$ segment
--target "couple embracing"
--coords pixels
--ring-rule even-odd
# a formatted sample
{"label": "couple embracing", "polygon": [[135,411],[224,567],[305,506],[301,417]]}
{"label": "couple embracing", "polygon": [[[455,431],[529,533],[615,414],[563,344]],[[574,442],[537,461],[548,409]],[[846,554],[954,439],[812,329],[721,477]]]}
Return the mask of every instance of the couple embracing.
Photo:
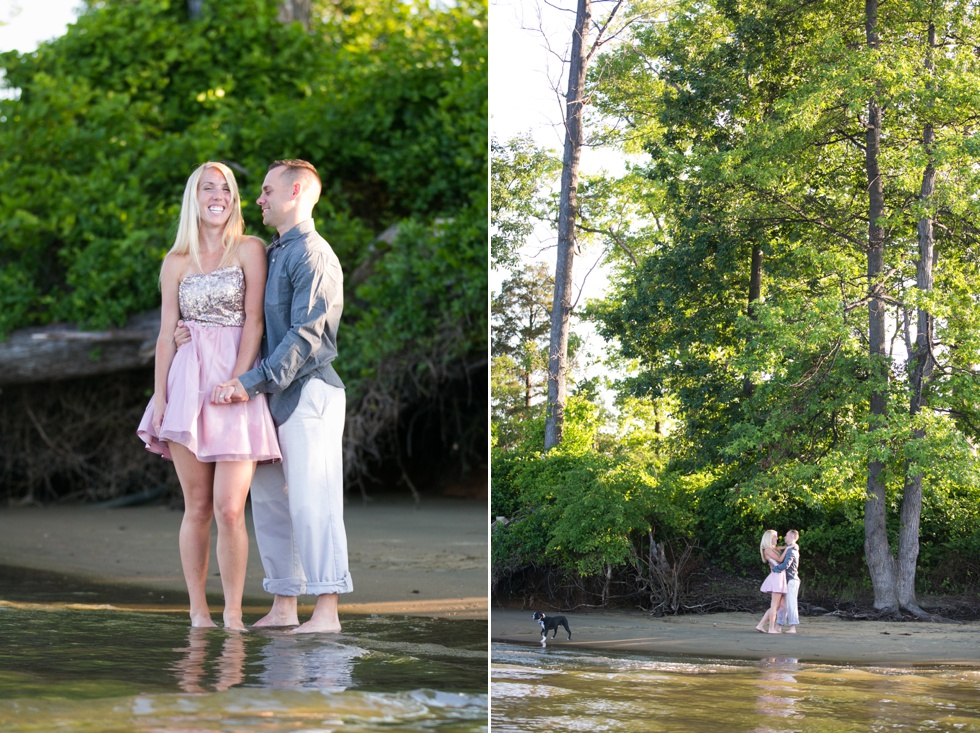
{"label": "couple embracing", "polygon": [[771,594],[771,605],[755,629],[762,633],[781,633],[775,626],[788,626],[787,633],[796,633],[796,627],[799,623],[798,606],[798,596],[800,585],[798,570],[799,563],[798,530],[788,530],[785,536],[786,546],[781,548],[776,546],[778,536],[776,530],[766,530],[760,544],[760,552],[763,562],[769,565],[770,573],[762,585],[760,591]]}
{"label": "couple embracing", "polygon": [[[149,450],[173,461],[185,500],[179,540],[181,562],[189,595],[192,627],[214,627],[205,593],[213,518],[218,521],[217,558],[225,598],[224,627],[243,632],[242,605],[248,550],[245,505],[250,489],[256,538],[266,576],[262,587],[273,596],[272,610],[254,626],[297,626],[293,633],[339,633],[338,594],[352,592],[343,515],[342,435],[345,413],[344,387],[332,364],[337,354],[337,330],[343,306],[343,278],[339,260],[327,242],[317,234],[311,214],[323,187],[313,164],[288,158],[270,165],[258,201],[264,224],[277,230],[270,246],[244,232],[240,193],[231,168],[213,160],[198,167],[186,182],[175,243],[164,260],[161,273],[161,326],[156,349],[154,393],[137,431]],[[296,597],[304,593],[318,596],[311,619],[299,626]]]}

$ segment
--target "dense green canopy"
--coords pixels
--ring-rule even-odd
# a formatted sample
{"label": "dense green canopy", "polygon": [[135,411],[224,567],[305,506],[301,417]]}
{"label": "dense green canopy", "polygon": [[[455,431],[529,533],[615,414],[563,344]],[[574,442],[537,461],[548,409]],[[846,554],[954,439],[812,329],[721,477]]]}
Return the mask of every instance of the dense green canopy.
{"label": "dense green canopy", "polygon": [[[512,522],[501,533],[499,564],[508,569],[542,556],[567,571],[601,567],[636,594],[635,574],[657,564],[644,556],[654,539],[697,543],[716,564],[732,570],[757,570],[759,537],[765,528],[802,528],[808,574],[824,591],[865,590],[873,555],[914,570],[904,575],[923,592],[970,587],[977,579],[980,405],[977,219],[980,25],[973,5],[953,2],[870,3],[734,0],[671,3],[655,21],[634,23],[630,37],[598,60],[590,98],[606,119],[616,119],[615,140],[641,160],[632,172],[633,198],[652,203],[649,216],[631,231],[636,261],[613,262],[610,292],[589,311],[625,371],[618,387],[618,407],[637,399],[667,412],[664,433],[640,448],[595,431],[592,447],[612,468],[593,455],[494,456],[505,482],[494,489]],[[554,517],[539,527],[545,538],[526,552],[515,538],[550,511],[575,519],[558,492],[566,487],[607,497],[588,522],[618,528],[605,549],[558,534]],[[881,519],[876,536],[866,533],[873,512]],[[622,493],[605,490],[614,473]]]}
{"label": "dense green canopy", "polygon": [[[130,315],[158,306],[158,269],[174,235],[184,181],[206,159],[226,161],[236,171],[249,232],[269,239],[254,202],[269,161],[288,156],[315,163],[325,184],[316,213],[318,227],[337,252],[345,268],[347,297],[338,368],[356,401],[368,394],[385,403],[431,398],[437,384],[462,377],[486,359],[487,163],[487,9],[485,0],[462,0],[452,3],[355,1],[348,4],[314,0],[311,28],[278,22],[276,0],[205,1],[201,15],[192,21],[182,0],[89,1],[66,34],[26,54],[0,53],[8,97],[0,102],[0,299],[0,337],[19,327],[63,321],[97,329],[120,324]],[[396,225],[394,237],[376,238]],[[485,424],[472,428],[485,436]]]}

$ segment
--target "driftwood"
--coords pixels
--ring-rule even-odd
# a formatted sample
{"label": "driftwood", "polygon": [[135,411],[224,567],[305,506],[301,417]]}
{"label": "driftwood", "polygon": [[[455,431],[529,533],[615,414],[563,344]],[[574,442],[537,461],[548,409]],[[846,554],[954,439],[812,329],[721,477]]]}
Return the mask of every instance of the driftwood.
{"label": "driftwood", "polygon": [[120,371],[151,366],[154,358],[155,343],[159,327],[161,312],[157,309],[131,318],[123,328],[92,332],[79,330],[76,326],[57,324],[31,329],[20,329],[12,333],[6,341],[0,342],[0,386],[46,382],[109,374]]}

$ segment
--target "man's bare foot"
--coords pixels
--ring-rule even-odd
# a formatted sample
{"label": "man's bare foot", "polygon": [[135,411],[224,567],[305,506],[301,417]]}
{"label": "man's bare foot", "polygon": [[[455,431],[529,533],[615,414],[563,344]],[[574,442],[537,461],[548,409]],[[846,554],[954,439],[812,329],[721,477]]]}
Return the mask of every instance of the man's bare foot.
{"label": "man's bare foot", "polygon": [[319,621],[312,617],[311,619],[286,633],[290,634],[311,633],[341,633],[341,626],[339,622],[323,621]]}
{"label": "man's bare foot", "polygon": [[299,625],[297,607],[297,598],[294,596],[288,596],[274,595],[272,606],[269,613],[254,623],[252,627],[280,627],[295,626]]}
{"label": "man's bare foot", "polygon": [[287,613],[279,613],[272,609],[268,614],[251,625],[254,627],[278,627],[297,626],[299,623],[297,614],[294,610],[291,614]]}
{"label": "man's bare foot", "polygon": [[797,633],[795,629],[795,628],[792,627],[787,630],[784,632],[789,634],[793,634]]}

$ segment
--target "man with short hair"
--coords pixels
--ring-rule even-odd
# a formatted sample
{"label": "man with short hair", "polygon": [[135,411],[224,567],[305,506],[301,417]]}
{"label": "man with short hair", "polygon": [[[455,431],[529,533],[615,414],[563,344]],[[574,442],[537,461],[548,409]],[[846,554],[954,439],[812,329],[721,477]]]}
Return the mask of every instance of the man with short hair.
{"label": "man with short hair", "polygon": [[345,386],[331,364],[337,354],[337,331],[343,307],[343,277],[340,263],[329,244],[316,232],[312,214],[322,189],[315,167],[304,160],[277,160],[269,167],[258,201],[265,224],[277,230],[267,251],[268,269],[264,304],[265,330],[259,364],[255,368],[214,388],[212,399],[216,403],[244,401],[266,392],[282,450],[283,463],[258,465],[252,485],[251,498],[256,538],[265,573],[263,588],[274,595],[272,609],[255,626],[297,626],[297,596],[306,593],[318,596],[311,619],[292,631],[339,633],[338,594],[352,592],[343,515],[342,435],[345,417]]}
{"label": "man with short hair", "polygon": [[779,609],[777,615],[777,624],[781,627],[785,625],[789,626],[785,633],[796,633],[795,627],[799,625],[798,604],[798,597],[800,586],[800,581],[798,572],[799,556],[799,548],[797,543],[799,536],[799,532],[792,529],[786,532],[785,538],[787,546],[786,553],[782,562],[774,566],[772,571],[777,573],[785,570],[787,581],[787,590],[783,604]]}

